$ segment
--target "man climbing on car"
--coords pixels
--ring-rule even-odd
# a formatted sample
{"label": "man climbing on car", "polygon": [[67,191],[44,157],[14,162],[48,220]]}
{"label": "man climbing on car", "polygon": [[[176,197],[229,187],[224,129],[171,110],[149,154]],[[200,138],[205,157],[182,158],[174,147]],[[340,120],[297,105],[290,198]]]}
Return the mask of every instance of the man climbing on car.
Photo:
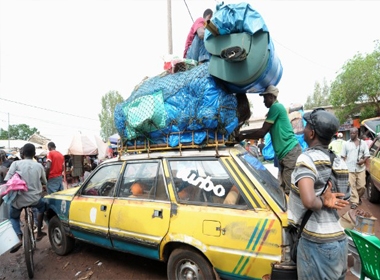
{"label": "man climbing on car", "polygon": [[289,194],[291,183],[291,175],[294,169],[296,161],[302,150],[298,141],[294,134],[292,126],[289,119],[288,114],[285,108],[277,99],[279,92],[278,88],[270,84],[260,96],[263,96],[265,105],[269,110],[265,121],[262,128],[248,130],[241,132],[237,138],[239,142],[245,139],[255,139],[264,138],[264,137],[268,131],[270,133],[275,153],[279,161],[279,178],[281,182],[281,186],[287,194]]}

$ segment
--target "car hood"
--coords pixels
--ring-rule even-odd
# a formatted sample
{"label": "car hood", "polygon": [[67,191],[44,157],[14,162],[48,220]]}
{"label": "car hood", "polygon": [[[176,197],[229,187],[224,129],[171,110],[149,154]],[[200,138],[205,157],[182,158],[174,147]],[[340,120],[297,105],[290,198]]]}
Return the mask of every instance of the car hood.
{"label": "car hood", "polygon": [[73,188],[72,188],[57,192],[50,194],[44,197],[45,199],[49,199],[58,197],[62,196],[64,197],[68,197],[65,199],[71,198],[75,195],[80,187],[75,187]]}

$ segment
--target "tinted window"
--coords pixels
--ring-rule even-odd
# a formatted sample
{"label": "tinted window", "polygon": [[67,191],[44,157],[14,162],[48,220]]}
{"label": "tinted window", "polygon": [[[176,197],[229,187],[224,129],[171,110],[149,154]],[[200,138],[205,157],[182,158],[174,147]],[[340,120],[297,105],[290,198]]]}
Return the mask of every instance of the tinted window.
{"label": "tinted window", "polygon": [[202,203],[213,204],[216,206],[243,207],[248,206],[239,189],[229,175],[220,162],[216,159],[208,159],[198,160],[170,160],[169,163],[175,187],[176,196],[179,203]]}
{"label": "tinted window", "polygon": [[91,177],[86,183],[82,190],[82,195],[101,196],[113,196],[114,191],[115,187],[122,165],[122,163],[116,163],[118,164],[106,165],[98,169]]}

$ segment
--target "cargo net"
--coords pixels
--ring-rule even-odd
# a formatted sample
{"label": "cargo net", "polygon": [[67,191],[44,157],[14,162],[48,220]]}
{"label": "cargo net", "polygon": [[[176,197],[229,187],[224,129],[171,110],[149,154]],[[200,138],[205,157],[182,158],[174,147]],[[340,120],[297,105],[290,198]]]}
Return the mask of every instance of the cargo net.
{"label": "cargo net", "polygon": [[121,138],[121,145],[126,146],[136,146],[146,145],[149,141],[149,146],[163,144],[169,147],[177,147],[181,144],[203,145],[205,142],[226,141],[231,134],[238,125],[237,106],[237,99],[235,95],[225,92],[208,73],[208,64],[204,63],[188,71],[162,75],[149,78],[136,87],[129,98],[116,106],[114,116],[115,126]]}

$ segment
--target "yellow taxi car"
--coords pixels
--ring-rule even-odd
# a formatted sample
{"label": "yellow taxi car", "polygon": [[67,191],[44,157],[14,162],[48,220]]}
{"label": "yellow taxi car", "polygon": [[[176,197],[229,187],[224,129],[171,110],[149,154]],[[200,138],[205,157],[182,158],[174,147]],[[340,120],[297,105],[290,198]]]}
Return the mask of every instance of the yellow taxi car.
{"label": "yellow taxi car", "polygon": [[374,140],[369,148],[370,158],[367,159],[366,164],[366,178],[367,196],[369,201],[373,203],[380,203],[380,138],[378,135]]}
{"label": "yellow taxi car", "polygon": [[166,262],[168,279],[273,279],[296,279],[296,265],[290,261],[287,207],[287,197],[279,186],[278,182],[257,158],[240,146],[231,147],[162,151],[129,155],[107,161],[99,165],[84,182],[81,186],[55,193],[45,197],[48,204],[48,229],[51,246],[58,255],[68,254],[74,248],[76,239],[100,246]]}

